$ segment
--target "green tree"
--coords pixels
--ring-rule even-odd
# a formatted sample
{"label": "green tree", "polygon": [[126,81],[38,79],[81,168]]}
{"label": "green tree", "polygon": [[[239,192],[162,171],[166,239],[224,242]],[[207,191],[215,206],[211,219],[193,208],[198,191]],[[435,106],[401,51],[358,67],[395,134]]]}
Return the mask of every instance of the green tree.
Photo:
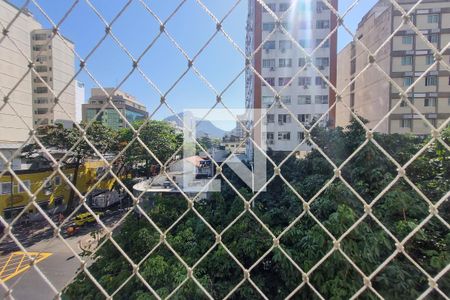
{"label": "green tree", "polygon": [[[227,226],[245,210],[241,199],[229,185],[223,184],[221,193],[216,193],[208,200],[196,202],[195,207],[217,232],[227,229],[221,239],[227,249],[214,243],[215,237],[209,228],[191,211],[168,232],[166,239],[187,264],[192,266],[212,247],[207,257],[195,267],[194,274],[198,280],[214,298],[223,298],[243,277],[242,270],[228,253],[227,248],[246,269],[252,267],[251,278],[270,299],[283,299],[302,282],[302,275],[277,247],[267,254],[274,240],[250,212],[246,212],[231,227]],[[280,239],[281,248],[307,273],[335,246],[330,235],[339,238],[364,215],[364,205],[341,180],[332,181],[327,189],[316,195],[335,172],[319,151],[313,150],[303,159],[290,158],[282,167],[282,174],[306,201],[316,197],[309,209],[312,216],[307,213]],[[417,227],[428,214],[428,203],[404,180],[399,180],[374,205],[371,212],[400,241]],[[396,246],[394,241],[373,218],[367,216],[347,234],[340,244],[342,250],[366,275],[370,274],[395,251]],[[372,203],[379,193],[395,178],[397,171],[373,144],[367,144],[348,164],[342,171],[342,176],[358,193],[366,203]],[[303,203],[278,176],[267,190],[256,197],[252,210],[272,232],[278,235],[303,212]],[[407,253],[433,276],[450,263],[450,237],[447,227],[434,217],[404,246]],[[342,253],[335,251],[310,275],[309,280],[326,299],[348,299],[363,286],[362,278]],[[416,299],[427,287],[427,280],[403,254],[399,254],[371,280],[373,287],[386,299]],[[407,174],[432,201],[437,202],[449,189],[449,152],[436,142],[407,169]],[[186,277],[187,271],[167,246],[162,245],[141,263],[139,272],[161,297],[167,297]],[[144,217],[137,213],[127,219],[121,229],[113,236],[134,262],[140,261],[160,240],[160,235]],[[365,131],[355,121],[347,129],[321,129],[313,132],[313,138],[337,165],[346,160],[365,139]],[[113,293],[132,272],[129,264],[112,244],[108,243],[96,253],[96,261],[88,269],[109,293]],[[164,231],[187,209],[186,200],[180,196],[162,196],[154,199],[152,208],[146,213]],[[428,141],[410,136],[393,136],[378,134],[374,137],[404,163]],[[64,293],[70,299],[86,298],[90,299],[103,298],[86,275],[81,273]],[[120,299],[145,299],[150,296],[147,288],[135,278],[115,295]],[[174,297],[178,299],[205,298],[190,279]],[[234,294],[235,299],[259,299],[257,291],[246,281]],[[254,194],[226,168],[223,173],[247,200]],[[295,295],[302,299],[311,299],[316,297],[311,289],[306,286]],[[444,276],[438,283],[445,294],[450,292],[450,279]],[[448,220],[450,216],[448,209],[440,209],[442,219]],[[378,299],[368,290],[362,296],[369,299]],[[450,142],[448,130],[441,135],[446,144]],[[273,159],[280,161],[285,157],[273,153]],[[260,257],[267,253],[261,262]]]}
{"label": "green tree", "polygon": [[[155,159],[150,153],[150,151],[158,158],[160,162],[164,164],[172,156],[182,143],[182,135],[176,132],[173,126],[164,121],[148,120],[142,128],[143,121],[137,122],[133,124],[135,130],[142,127],[139,133],[139,137],[144,145],[135,140],[133,144],[128,147],[122,158],[124,165],[123,167],[128,170],[135,171],[138,169],[143,169],[143,174],[146,176],[151,176],[150,167],[153,165],[157,165],[157,161]],[[130,128],[125,128],[119,131],[118,142],[120,149],[124,148],[133,140],[134,134],[133,130]]]}

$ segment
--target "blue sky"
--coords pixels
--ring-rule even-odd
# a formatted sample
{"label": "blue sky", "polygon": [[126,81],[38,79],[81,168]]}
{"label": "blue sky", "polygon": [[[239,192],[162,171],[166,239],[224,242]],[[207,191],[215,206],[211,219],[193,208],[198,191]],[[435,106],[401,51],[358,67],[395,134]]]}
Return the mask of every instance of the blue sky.
{"label": "blue sky", "polygon": [[[187,0],[175,15],[167,24],[167,30],[187,53],[192,58],[215,32],[215,24],[195,0]],[[194,63],[201,73],[220,92],[239,74],[244,64],[243,57],[226,39],[222,34],[218,34],[205,50],[197,58]],[[159,32],[159,25],[144,7],[139,0],[134,0],[125,12],[112,26],[112,30],[117,37],[135,57],[139,56]],[[187,61],[166,36],[162,35],[139,63],[142,69],[161,91],[166,92],[180,75],[186,70]],[[84,58],[104,34],[104,26],[101,21],[84,0],[80,0],[73,11],[63,23],[60,32],[75,43],[77,52]],[[87,62],[87,68],[103,87],[117,85],[131,69],[131,61],[109,36]],[[191,108],[210,108],[215,102],[215,93],[190,70],[168,95],[167,100],[170,106],[177,112]],[[158,94],[139,73],[134,72],[121,89],[133,95],[148,108],[149,112],[153,112],[161,100]],[[224,29],[240,47],[244,49],[247,8],[247,0],[242,0],[222,25]],[[244,104],[244,75],[242,74],[223,96],[223,100],[230,108],[242,108]],[[57,22],[62,18],[73,2],[68,0],[39,0],[39,4],[53,21]],[[108,22],[112,19],[125,4],[126,0],[90,0]],[[162,20],[166,19],[179,4],[181,0],[145,0],[145,2]],[[346,25],[354,30],[364,14],[375,4],[377,0],[360,0],[358,4],[345,19]],[[220,19],[225,15],[237,0],[203,0],[202,2]],[[77,78],[86,85],[86,97],[90,96],[90,88],[97,85],[83,71]],[[51,25],[31,2],[29,8],[45,28]],[[351,40],[351,36],[340,29],[338,40],[340,49]],[[339,11],[344,12],[355,0],[340,0]],[[163,108],[154,115],[158,119],[172,114],[167,108]],[[13,0],[14,5],[23,6],[24,0]]]}

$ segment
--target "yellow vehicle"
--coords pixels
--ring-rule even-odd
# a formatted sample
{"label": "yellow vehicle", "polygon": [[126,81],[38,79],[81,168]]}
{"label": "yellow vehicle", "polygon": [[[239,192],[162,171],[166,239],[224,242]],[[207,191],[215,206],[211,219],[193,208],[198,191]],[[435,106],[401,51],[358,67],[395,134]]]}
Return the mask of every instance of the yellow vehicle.
{"label": "yellow vehicle", "polygon": [[[74,218],[74,221],[75,225],[79,226],[83,226],[84,224],[96,222],[96,220],[94,216],[89,212],[85,212],[78,215]],[[95,213],[100,219],[103,215],[103,213],[99,212],[101,213]]]}

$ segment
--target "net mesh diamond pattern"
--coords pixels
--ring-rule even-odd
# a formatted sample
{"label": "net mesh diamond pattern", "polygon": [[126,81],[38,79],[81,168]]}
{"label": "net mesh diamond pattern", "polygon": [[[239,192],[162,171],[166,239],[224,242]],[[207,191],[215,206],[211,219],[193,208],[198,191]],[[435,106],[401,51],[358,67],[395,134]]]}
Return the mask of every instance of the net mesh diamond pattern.
{"label": "net mesh diamond pattern", "polygon": [[[232,298],[243,285],[250,285],[263,298],[269,298],[252,277],[252,273],[275,249],[299,274],[299,281],[286,298],[294,298],[301,289],[309,288],[315,296],[321,299],[326,298],[312,279],[316,271],[324,266],[331,257],[339,254],[361,280],[361,287],[351,298],[358,298],[368,292],[379,298],[384,298],[372,284],[373,280],[386,269],[388,265],[401,256],[421,272],[428,282],[428,286],[418,298],[423,299],[434,293],[445,299],[449,298],[437,283],[449,272],[450,264],[441,269],[438,273],[432,274],[405,250],[407,243],[434,218],[446,229],[450,228],[448,221],[440,215],[440,209],[450,196],[448,191],[436,201],[429,198],[408,176],[408,168],[433,144],[438,144],[450,152],[450,148],[441,137],[441,133],[449,124],[450,118],[437,127],[432,124],[408,97],[409,93],[428,73],[439,65],[441,69],[450,71],[450,65],[441,58],[450,47],[450,43],[438,50],[411,21],[411,12],[420,7],[422,1],[418,1],[408,12],[394,0],[388,0],[401,13],[404,21],[378,49],[369,49],[346,25],[346,18],[361,1],[357,0],[340,14],[327,0],[323,2],[337,18],[338,24],[312,52],[304,49],[283,25],[289,14],[298,1],[292,1],[290,7],[280,15],[275,14],[263,0],[256,0],[273,18],[276,26],[253,53],[246,53],[228,32],[224,23],[243,0],[236,0],[222,17],[216,16],[203,0],[194,0],[200,11],[208,16],[216,30],[198,51],[190,55],[171,33],[167,26],[189,0],[181,0],[166,18],[162,18],[152,7],[152,2],[144,0],[128,0],[109,21],[91,0],[77,0],[72,2],[59,20],[53,20],[37,0],[28,0],[23,5],[23,9],[32,6],[40,12],[53,27],[52,38],[58,37],[65,41],[61,27],[82,2],[95,14],[104,30],[103,34],[84,58],[67,44],[80,63],[75,74],[57,94],[36,70],[36,62],[9,37],[9,29],[18,20],[18,15],[8,24],[0,24],[2,31],[0,44],[7,41],[13,44],[28,62],[27,70],[11,90],[0,90],[3,99],[0,110],[8,108],[29,128],[29,138],[15,153],[13,157],[7,159],[0,151],[0,158],[7,167],[0,173],[0,177],[9,173],[29,197],[29,204],[10,222],[0,217],[5,230],[0,242],[11,240],[26,254],[28,249],[13,231],[20,218],[31,208],[37,210],[53,230],[53,239],[60,241],[72,252],[80,267],[80,272],[88,276],[101,295],[108,299],[116,296],[131,280],[137,280],[157,299],[163,298],[139,271],[142,264],[162,247],[166,247],[186,270],[185,279],[168,293],[168,297],[176,296],[190,281],[208,298],[215,298],[196,276],[195,268],[206,262],[211,253],[220,247],[243,273],[240,281],[230,288],[224,298]],[[182,151],[181,147],[166,161],[160,160],[139,136],[140,132],[159,110],[167,109],[176,116],[170,100],[171,93],[189,72],[193,72],[200,82],[216,96],[209,111],[224,107],[248,134],[242,144],[249,142],[257,149],[261,149],[251,131],[232,111],[223,99],[223,94],[246,72],[251,72],[270,88],[275,100],[253,125],[258,126],[276,105],[280,105],[305,132],[304,138],[297,147],[280,162],[276,162],[263,152],[274,171],[262,189],[249,196],[242,193],[222,171],[226,162],[217,162],[210,156],[217,171],[212,180],[221,177],[242,202],[243,208],[227,226],[219,230],[206,219],[196,205],[196,201],[202,192],[193,197],[186,194],[167,172],[167,167],[174,157]],[[74,146],[61,158],[56,159],[40,140],[39,132],[30,127],[10,100],[21,81],[31,74],[39,78],[55,99],[59,99],[82,71],[109,97],[97,114],[98,117],[108,106],[113,108],[125,124],[132,128],[134,135],[131,141],[112,159],[107,159],[101,149],[97,149],[86,133],[93,126],[94,120],[84,126],[74,123],[81,134]],[[341,101],[341,96],[369,69],[376,69],[402,99],[430,128],[431,140],[405,162],[400,162],[374,138],[374,132],[401,104],[401,100],[373,127],[369,129],[347,104]],[[131,147],[142,147],[161,166],[161,171],[185,199],[187,207],[168,228],[162,228],[140,204],[144,193],[134,195],[115,172],[113,166]],[[160,102],[141,127],[134,128],[114,102],[90,68],[95,53],[107,39],[111,39],[130,62],[122,80],[114,87],[114,91],[119,90],[131,76],[139,74],[160,98]],[[36,197],[55,176],[60,176],[81,201],[66,220],[70,219],[83,209],[91,213],[105,234],[103,238],[87,258],[65,240],[62,230],[67,221],[57,224],[37,202]],[[402,26],[407,26],[434,54],[435,61],[408,88],[401,87],[377,62],[376,57],[384,46],[391,41]],[[337,33],[338,29],[344,30],[353,37],[354,42],[368,54],[368,63],[342,90],[338,90],[311,58],[325,42]],[[310,68],[336,93],[336,102],[310,127],[305,126],[281,99],[285,90],[306,68]],[[343,106],[365,130],[366,138],[346,160],[337,164],[310,134],[338,104]],[[277,90],[270,85],[251,63],[256,54],[277,31],[281,31],[297,50],[304,55],[306,62],[282,89]],[[383,223],[383,219],[374,212],[378,204],[394,185],[401,183],[409,186],[418,194],[428,208],[428,212],[419,225],[400,238]],[[367,145],[374,146],[380,155],[396,168],[397,174],[389,184],[378,191],[371,201],[362,197],[356,188],[341,173]],[[308,200],[285,176],[283,167],[301,145],[308,143],[324,157],[333,170],[333,176]],[[348,189],[349,193],[363,208],[364,213],[343,232],[337,233],[323,222],[314,209],[316,201],[334,182],[340,182]],[[268,188],[276,180],[282,183],[297,197],[301,207],[298,215],[282,232],[274,232],[258,214],[255,203],[264,188]],[[395,245],[395,250],[383,261],[370,270],[362,269],[353,255],[346,252],[345,239],[353,234],[356,227],[366,223],[380,227],[384,233]],[[221,90],[212,84],[196,64],[216,37],[221,35],[246,63],[236,76],[228,79],[228,84]],[[295,227],[307,219],[327,234],[333,246],[317,261],[306,269],[286,248],[282,241]],[[106,226],[87,203],[86,199],[107,176],[113,177],[132,199],[134,205],[111,227]],[[167,39],[186,62],[186,67],[167,90],[162,89],[140,64],[143,59],[162,38]],[[84,143],[107,167],[107,172],[85,193],[79,192],[62,169],[62,163],[68,158],[70,151]],[[140,54],[134,55],[115,33],[118,20],[129,10],[131,5],[137,5],[146,12],[148,18],[159,24],[159,30],[155,30],[154,37]],[[268,236],[271,242],[266,251],[255,261],[250,263],[240,261],[239,255],[232,251],[225,241],[228,230],[248,216],[260,230],[255,234]],[[18,156],[27,143],[36,143],[53,164],[53,172],[33,194],[12,168],[13,159]],[[209,230],[212,242],[202,255],[194,261],[188,260],[173,246],[167,234],[182,223],[188,214],[193,215]],[[119,230],[125,219],[133,213],[141,214],[152,230],[158,232],[160,239],[144,256],[137,259],[129,255],[116,239],[114,233]],[[113,291],[107,290],[91,272],[87,262],[107,243],[112,245],[119,255],[130,264],[130,275]],[[58,289],[46,276],[30,254],[31,266],[59,298],[64,289]],[[65,112],[67,117],[72,118],[62,104],[55,100],[53,107]],[[13,287],[0,282],[8,296],[13,298]],[[199,142],[195,141],[197,146],[205,150]]]}

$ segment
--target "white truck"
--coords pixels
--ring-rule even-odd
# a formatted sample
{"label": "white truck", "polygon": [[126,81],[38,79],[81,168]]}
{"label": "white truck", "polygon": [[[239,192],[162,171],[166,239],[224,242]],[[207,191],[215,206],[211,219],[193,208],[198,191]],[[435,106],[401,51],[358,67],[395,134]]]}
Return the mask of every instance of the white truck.
{"label": "white truck", "polygon": [[104,209],[109,207],[120,202],[124,195],[120,195],[117,191],[104,191],[104,192],[96,194],[96,195],[92,197],[90,205],[92,209]]}

